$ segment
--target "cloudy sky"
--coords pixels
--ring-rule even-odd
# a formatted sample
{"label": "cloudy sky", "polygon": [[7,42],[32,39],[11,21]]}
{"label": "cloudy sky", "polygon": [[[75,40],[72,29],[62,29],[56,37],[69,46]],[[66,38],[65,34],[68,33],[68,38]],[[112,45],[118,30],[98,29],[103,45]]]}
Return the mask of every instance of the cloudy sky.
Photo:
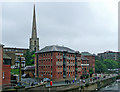
{"label": "cloudy sky", "polygon": [[[80,52],[84,51],[88,51],[92,53],[105,52],[103,51],[110,50],[117,51],[118,49],[118,9],[117,2],[116,1],[112,2],[35,2],[36,10],[37,26],[37,30],[38,36],[40,40],[40,49],[46,46],[51,45],[63,45]],[[23,2],[25,3],[14,2],[16,3],[10,2],[4,2],[6,3],[2,3],[2,43],[7,47],[17,47],[28,48],[29,46],[29,38],[31,37],[32,29],[32,23],[33,9],[34,3],[29,2],[27,3]]]}

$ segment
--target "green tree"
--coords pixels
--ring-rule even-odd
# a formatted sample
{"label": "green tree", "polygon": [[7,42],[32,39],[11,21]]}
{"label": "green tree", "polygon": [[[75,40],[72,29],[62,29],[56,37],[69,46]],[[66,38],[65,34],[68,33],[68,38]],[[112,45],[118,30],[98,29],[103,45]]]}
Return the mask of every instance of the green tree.
{"label": "green tree", "polygon": [[24,53],[26,64],[27,65],[33,65],[34,64],[35,52],[35,51],[30,52],[28,49],[25,54]]}
{"label": "green tree", "polygon": [[114,60],[110,59],[106,59],[102,62],[106,65],[107,69],[114,69],[118,68],[118,62]]}
{"label": "green tree", "polygon": [[102,62],[98,60],[96,60],[95,63],[95,71],[98,73],[104,72],[103,73],[107,71],[107,69],[106,65]]}

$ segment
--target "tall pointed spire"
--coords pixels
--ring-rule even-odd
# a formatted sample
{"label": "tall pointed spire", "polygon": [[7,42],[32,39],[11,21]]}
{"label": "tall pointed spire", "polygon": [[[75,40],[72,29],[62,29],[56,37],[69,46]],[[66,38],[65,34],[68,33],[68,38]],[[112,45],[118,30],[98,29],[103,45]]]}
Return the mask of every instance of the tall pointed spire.
{"label": "tall pointed spire", "polygon": [[34,5],[33,15],[33,19],[32,32],[32,38],[37,38],[36,25],[36,21],[35,8],[35,3]]}
{"label": "tall pointed spire", "polygon": [[30,46],[29,47],[30,51],[38,51],[39,49],[39,38],[37,38],[37,31],[36,24],[36,20],[35,7],[35,3],[34,5],[33,13],[33,17],[32,30],[32,37],[30,39]]}

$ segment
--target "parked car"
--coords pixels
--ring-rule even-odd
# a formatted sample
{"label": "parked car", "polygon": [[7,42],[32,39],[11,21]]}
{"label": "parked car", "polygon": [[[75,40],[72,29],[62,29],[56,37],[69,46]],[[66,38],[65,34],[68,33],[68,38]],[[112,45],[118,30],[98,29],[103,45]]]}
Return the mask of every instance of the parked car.
{"label": "parked car", "polygon": [[44,77],[43,82],[50,82],[50,79],[49,78],[45,78]]}
{"label": "parked car", "polygon": [[13,88],[19,89],[17,88],[25,88],[25,84],[24,86],[21,82],[17,82],[19,83]]}

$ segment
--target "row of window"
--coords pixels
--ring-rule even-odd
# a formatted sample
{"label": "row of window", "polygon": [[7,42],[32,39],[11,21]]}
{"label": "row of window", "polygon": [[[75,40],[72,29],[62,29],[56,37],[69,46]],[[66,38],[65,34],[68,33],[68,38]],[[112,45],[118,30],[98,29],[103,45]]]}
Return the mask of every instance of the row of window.
{"label": "row of window", "polygon": [[82,68],[82,70],[88,70],[90,68],[86,67],[88,68]]}
{"label": "row of window", "polygon": [[[39,60],[40,62],[47,61],[52,61],[52,59],[43,59]],[[70,63],[71,62],[73,62],[74,64],[75,60],[68,60],[66,61]],[[82,64],[83,63],[87,64],[89,62],[87,61],[82,61]],[[62,62],[63,62],[62,59],[58,59],[58,63],[59,61]],[[80,60],[76,61],[79,62],[81,62]]]}
{"label": "row of window", "polygon": [[44,56],[52,56],[52,53],[44,53],[39,55],[43,57]]}
{"label": "row of window", "polygon": [[67,72],[67,74],[74,74],[74,72]]}
{"label": "row of window", "polygon": [[19,52],[24,52],[24,50],[20,50],[12,49],[4,49],[4,51],[8,51]]}
{"label": "row of window", "polygon": [[42,69],[45,68],[51,68],[52,70],[52,66],[38,66],[41,67]]}
{"label": "row of window", "polygon": [[52,59],[42,59],[44,60],[39,60],[40,62],[47,61],[51,61],[52,63]]}
{"label": "row of window", "polygon": [[[39,55],[43,57],[44,56],[52,56],[52,53],[44,53]],[[66,55],[69,57],[75,57],[75,55],[71,54]],[[58,55],[62,56],[63,54],[62,53],[58,53]]]}
{"label": "row of window", "polygon": [[[74,57],[76,55],[71,54],[67,54],[68,57]],[[63,54],[62,53],[58,53],[58,55],[62,56]]]}
{"label": "row of window", "polygon": [[40,74],[51,74],[52,76],[52,73],[48,72],[40,72]]}
{"label": "row of window", "polygon": [[88,64],[88,61],[82,61],[82,64]]}

